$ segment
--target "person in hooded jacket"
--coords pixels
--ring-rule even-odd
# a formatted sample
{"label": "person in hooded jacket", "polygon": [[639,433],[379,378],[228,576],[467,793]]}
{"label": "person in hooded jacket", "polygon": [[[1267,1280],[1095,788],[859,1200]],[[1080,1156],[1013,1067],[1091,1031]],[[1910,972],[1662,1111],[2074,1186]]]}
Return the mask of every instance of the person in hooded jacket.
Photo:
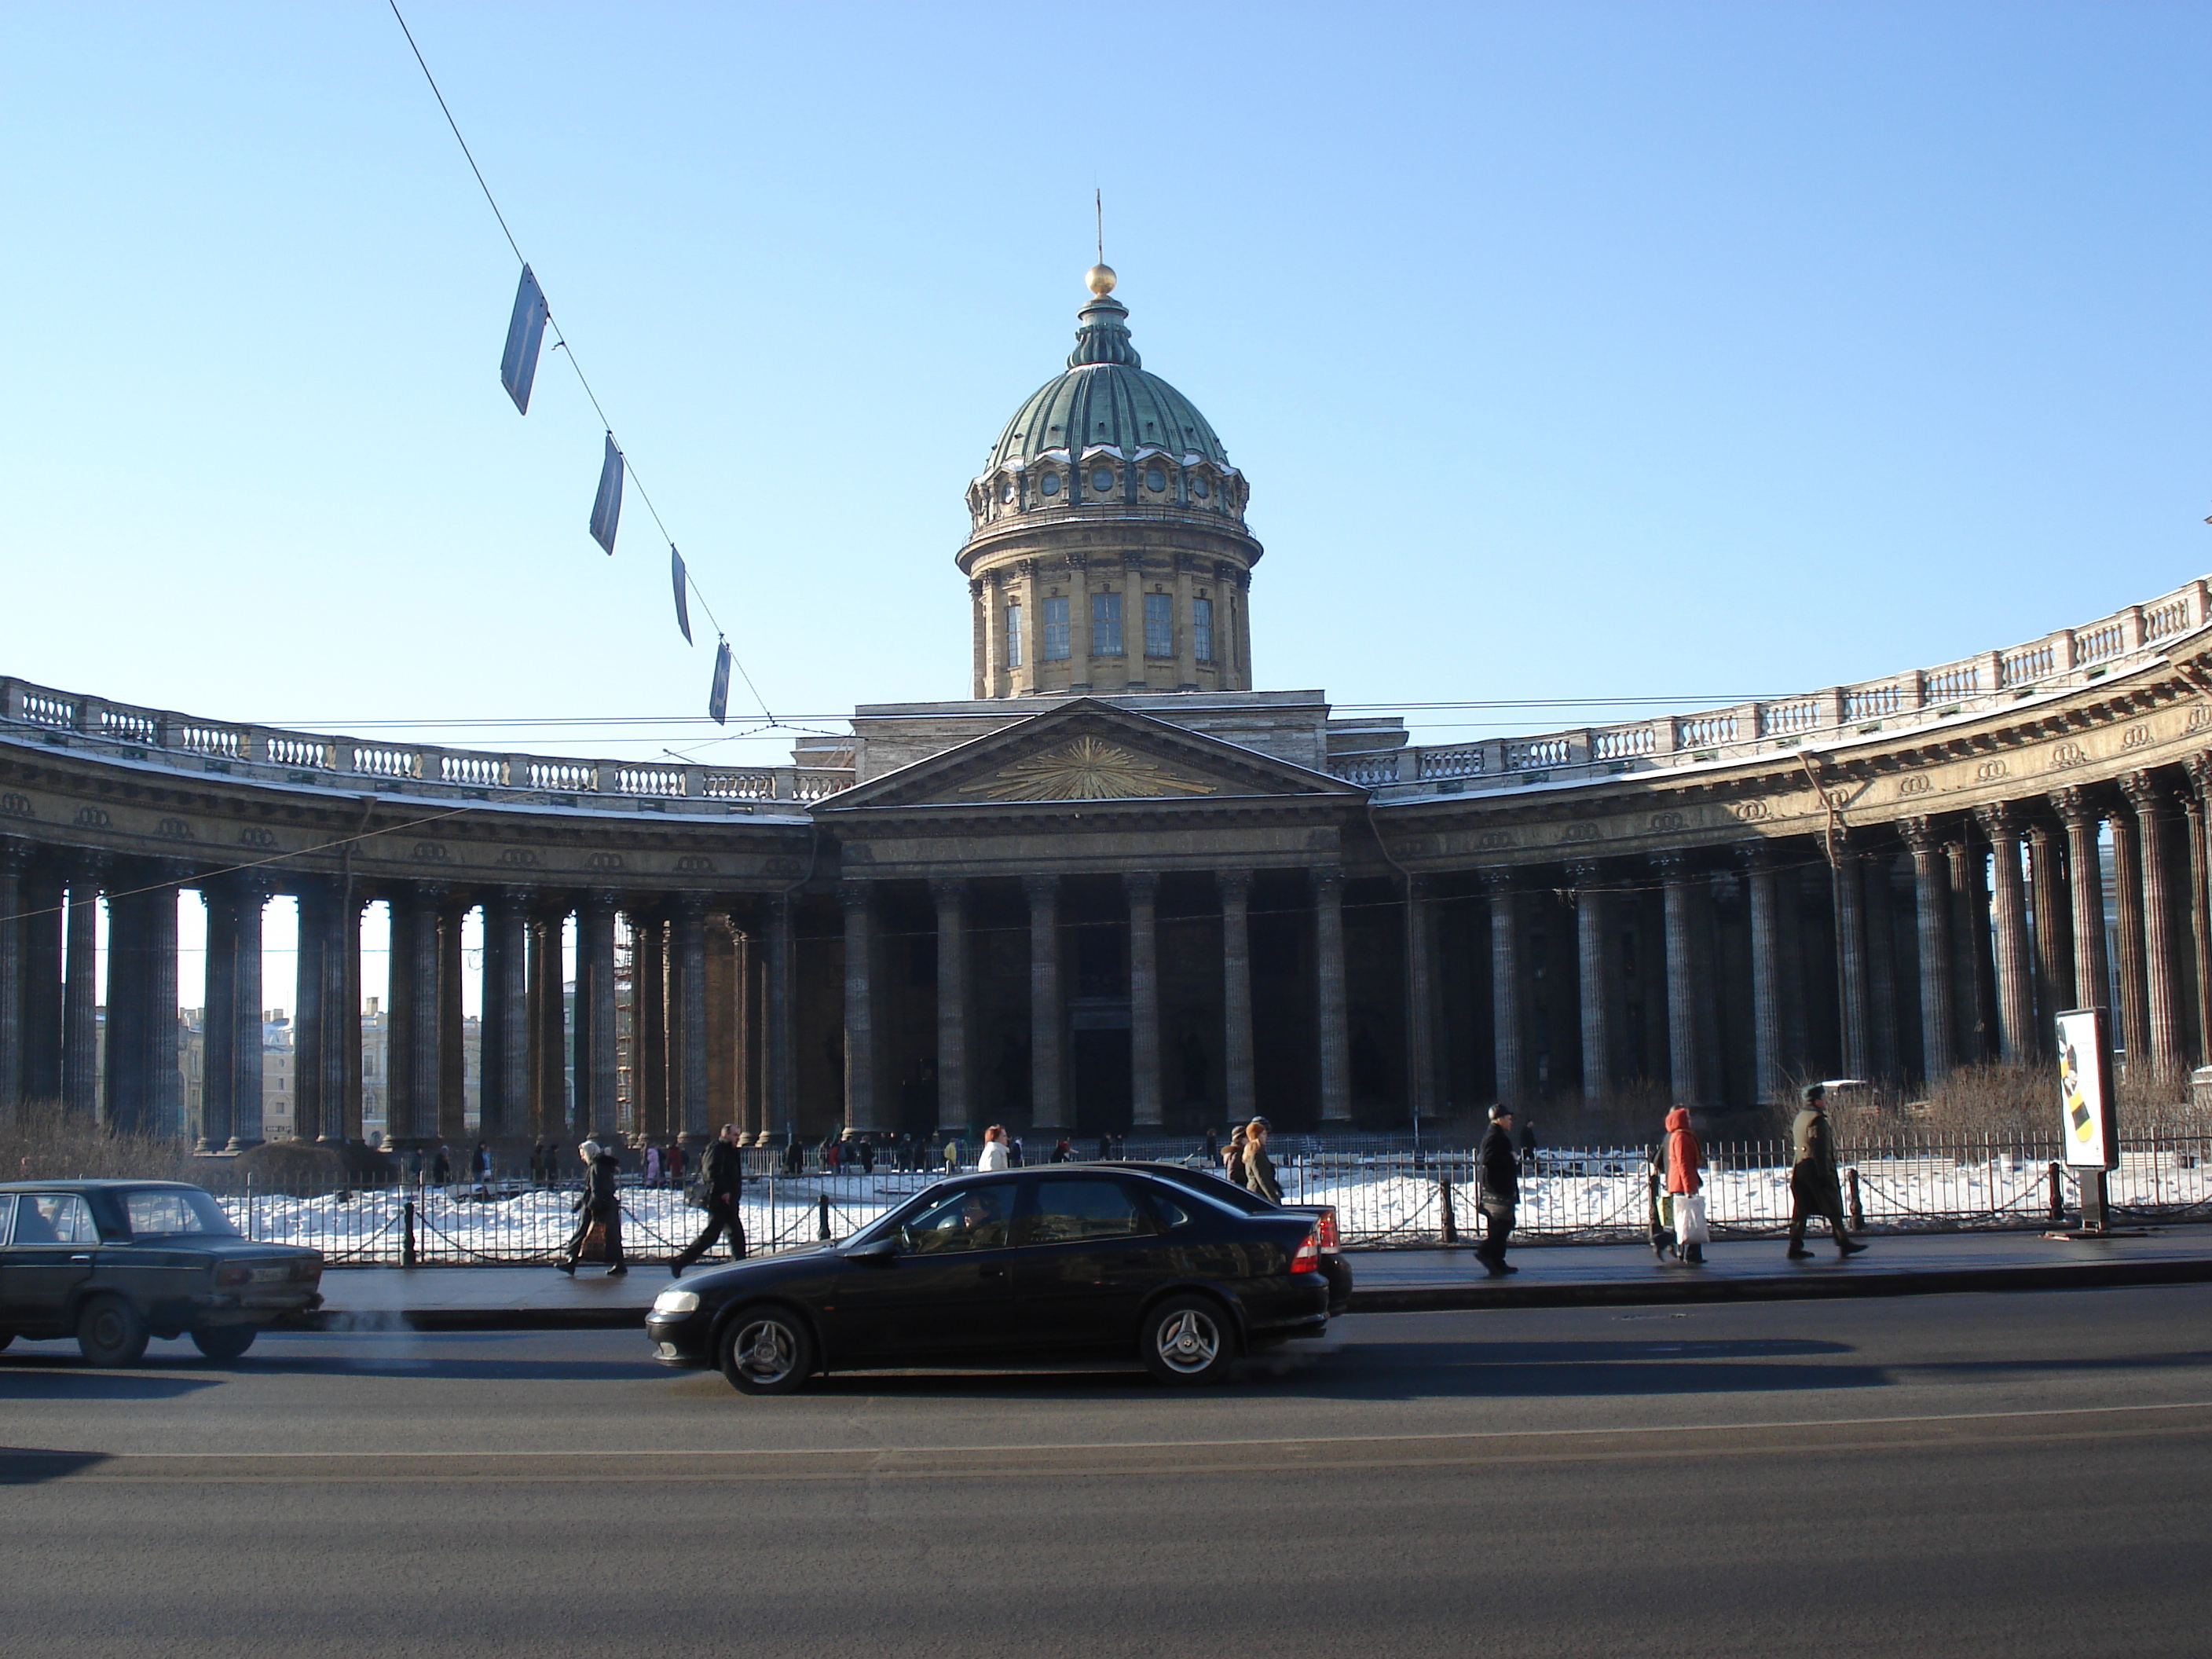
{"label": "person in hooded jacket", "polygon": [[1243,1168],[1249,1126],[1240,1124],[1233,1127],[1228,1143],[1221,1152],[1220,1158],[1225,1176],[1233,1185],[1244,1185]]}
{"label": "person in hooded jacket", "polygon": [[561,1271],[573,1277],[582,1250],[594,1224],[603,1225],[607,1277],[626,1274],[621,1233],[621,1206],[617,1188],[618,1161],[594,1140],[586,1140],[578,1150],[586,1171],[585,1192],[572,1206],[572,1212],[580,1215],[580,1224],[566,1246],[557,1265]]}
{"label": "person in hooded jacket", "polygon": [[1518,1167],[1512,1139],[1513,1114],[1508,1107],[1498,1103],[1490,1109],[1488,1127],[1479,1146],[1476,1158],[1479,1183],[1479,1208],[1485,1220],[1485,1237],[1474,1254],[1485,1263],[1489,1277],[1503,1276],[1519,1271],[1505,1261],[1507,1242],[1516,1222],[1518,1195]]}
{"label": "person in hooded jacket", "polygon": [[1685,1106],[1675,1105],[1666,1116],[1666,1189],[1669,1196],[1677,1248],[1681,1261],[1689,1266],[1704,1266],[1702,1244],[1709,1239],[1700,1172],[1705,1164],[1701,1145],[1690,1123],[1690,1113]]}

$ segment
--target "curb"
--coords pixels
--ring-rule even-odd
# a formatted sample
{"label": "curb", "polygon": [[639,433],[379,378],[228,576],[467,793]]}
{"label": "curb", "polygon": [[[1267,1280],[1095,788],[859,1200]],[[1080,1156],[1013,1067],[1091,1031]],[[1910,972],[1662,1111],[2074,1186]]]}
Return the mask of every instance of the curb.
{"label": "curb", "polygon": [[1878,1297],[2176,1285],[2212,1282],[2212,1258],[1968,1269],[1885,1270],[1843,1266],[1752,1277],[1700,1278],[1691,1269],[1665,1270],[1667,1278],[1650,1281],[1620,1280],[1575,1285],[1480,1282],[1473,1285],[1353,1290],[1348,1311],[1354,1313],[1449,1311],[1504,1308],[1549,1308],[1869,1298]]}
{"label": "curb", "polygon": [[[2065,1290],[2212,1283],[2212,1258],[2135,1262],[2053,1264],[2002,1268],[1891,1270],[1844,1265],[1750,1277],[1705,1278],[1685,1269],[1665,1269],[1663,1277],[1580,1284],[1492,1282],[1353,1291],[1348,1313],[1403,1313],[1542,1308],[1607,1307],[1836,1299],[2000,1291]],[[284,1324],[283,1328],[334,1332],[482,1333],[641,1329],[648,1308],[642,1306],[546,1308],[428,1308],[350,1311],[337,1307]]]}

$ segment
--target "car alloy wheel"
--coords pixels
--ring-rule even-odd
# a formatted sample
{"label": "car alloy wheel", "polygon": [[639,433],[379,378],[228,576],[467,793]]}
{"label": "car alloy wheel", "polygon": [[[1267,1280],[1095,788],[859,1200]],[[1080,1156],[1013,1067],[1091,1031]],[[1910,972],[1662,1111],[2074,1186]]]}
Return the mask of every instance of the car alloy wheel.
{"label": "car alloy wheel", "polygon": [[744,1394],[771,1395],[792,1392],[805,1385],[813,1369],[811,1336],[797,1317],[778,1309],[743,1310],[730,1324],[720,1345],[720,1368],[732,1386]]}
{"label": "car alloy wheel", "polygon": [[237,1360],[252,1346],[258,1334],[258,1328],[248,1325],[231,1325],[194,1329],[191,1333],[191,1340],[204,1357],[219,1363]]}
{"label": "car alloy wheel", "polygon": [[76,1335],[82,1354],[88,1363],[105,1368],[133,1365],[143,1355],[150,1335],[144,1320],[127,1301],[114,1296],[100,1296],[86,1302],[78,1314]]}
{"label": "car alloy wheel", "polygon": [[1235,1342],[1223,1309],[1209,1298],[1195,1296],[1172,1297],[1153,1310],[1146,1322],[1141,1354],[1149,1370],[1160,1381],[1177,1387],[1218,1382],[1227,1376],[1235,1358]]}

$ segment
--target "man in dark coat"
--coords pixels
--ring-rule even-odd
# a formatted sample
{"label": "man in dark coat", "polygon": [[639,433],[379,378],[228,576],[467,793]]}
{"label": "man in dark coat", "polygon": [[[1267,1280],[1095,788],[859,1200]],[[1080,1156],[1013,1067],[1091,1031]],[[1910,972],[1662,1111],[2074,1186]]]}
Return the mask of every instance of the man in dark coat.
{"label": "man in dark coat", "polygon": [[699,1260],[726,1234],[732,1261],[742,1261],[747,1254],[747,1243],[739,1212],[743,1176],[740,1129],[737,1124],[726,1125],[720,1139],[708,1146],[703,1154],[700,1180],[707,1193],[706,1223],[699,1236],[671,1261],[671,1276],[679,1276],[685,1268]]}
{"label": "man in dark coat", "polygon": [[1816,1215],[1828,1220],[1840,1254],[1847,1257],[1867,1248],[1850,1238],[1845,1230],[1843,1200],[1835,1159],[1832,1126],[1825,1111],[1825,1088],[1819,1083],[1807,1085],[1802,1094],[1803,1107],[1793,1123],[1793,1164],[1790,1178],[1793,1203],[1787,1255],[1792,1260],[1808,1258],[1812,1253],[1803,1246],[1807,1221]]}
{"label": "man in dark coat", "polygon": [[594,1224],[602,1224],[607,1277],[626,1274],[621,1234],[621,1212],[616,1182],[619,1169],[618,1161],[595,1141],[587,1140],[578,1149],[586,1170],[585,1192],[571,1207],[580,1218],[557,1264],[561,1271],[573,1276],[582,1250]]}
{"label": "man in dark coat", "polygon": [[1500,1103],[1489,1109],[1489,1126],[1478,1148],[1479,1207],[1485,1222],[1485,1238],[1474,1252],[1485,1264],[1489,1276],[1498,1277],[1518,1271],[1505,1261],[1506,1243],[1515,1224],[1518,1196],[1518,1168],[1512,1141],[1513,1115],[1510,1109]]}

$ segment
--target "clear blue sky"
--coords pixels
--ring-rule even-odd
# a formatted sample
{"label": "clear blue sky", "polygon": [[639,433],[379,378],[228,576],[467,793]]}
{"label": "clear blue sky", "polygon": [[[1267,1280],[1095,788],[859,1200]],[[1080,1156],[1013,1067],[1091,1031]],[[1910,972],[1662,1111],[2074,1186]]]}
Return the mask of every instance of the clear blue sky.
{"label": "clear blue sky", "polygon": [[[408,19],[619,434],[759,685],[780,712],[968,693],[963,490],[1006,418],[1067,351],[1098,185],[1139,348],[1208,414],[1252,482],[1258,679],[1356,702],[1776,693],[1884,673],[2030,637],[2212,572],[2206,275],[2212,11],[2199,4],[1215,6],[461,6],[413,0]],[[0,673],[213,715],[302,723],[696,714],[712,647],[686,649],[670,622],[663,546],[635,497],[612,561],[586,538],[600,429],[563,365],[549,356],[527,420],[495,380],[516,266],[382,0],[301,6],[7,6],[0,14],[6,579]],[[597,732],[462,729],[447,737],[484,747],[621,753]],[[643,752],[713,735],[672,724],[635,734]]]}

